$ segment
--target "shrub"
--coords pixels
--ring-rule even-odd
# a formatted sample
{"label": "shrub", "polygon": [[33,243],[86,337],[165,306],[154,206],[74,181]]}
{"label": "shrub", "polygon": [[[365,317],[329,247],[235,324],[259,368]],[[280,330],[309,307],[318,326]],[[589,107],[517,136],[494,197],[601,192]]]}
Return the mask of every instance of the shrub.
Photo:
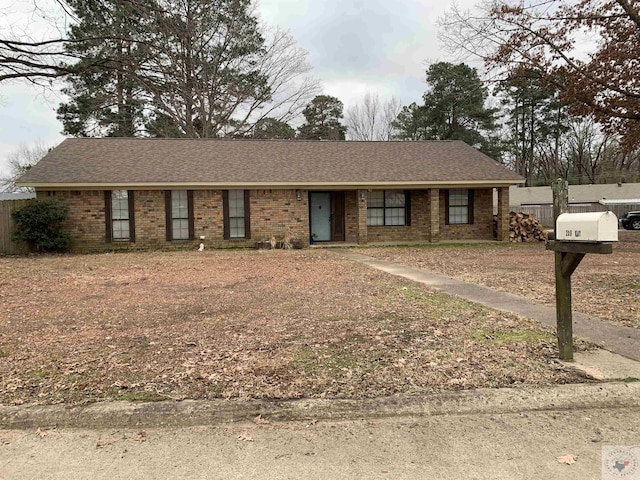
{"label": "shrub", "polygon": [[65,251],[69,246],[71,241],[70,236],[62,227],[62,222],[67,218],[68,208],[55,199],[34,199],[22,208],[12,213],[15,228],[11,240],[26,242],[32,252],[46,252]]}

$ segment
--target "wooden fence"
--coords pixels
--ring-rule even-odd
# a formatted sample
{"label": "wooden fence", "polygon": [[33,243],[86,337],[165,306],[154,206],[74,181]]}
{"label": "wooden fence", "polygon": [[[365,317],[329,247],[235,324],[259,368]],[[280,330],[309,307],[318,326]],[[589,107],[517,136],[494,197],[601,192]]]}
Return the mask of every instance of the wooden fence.
{"label": "wooden fence", "polygon": [[24,246],[16,243],[11,240],[11,234],[13,230],[13,221],[11,215],[12,212],[19,209],[28,203],[29,199],[21,199],[19,200],[4,200],[0,201],[0,255],[4,255],[23,254],[28,252],[28,249]]}
{"label": "wooden fence", "polygon": [[[619,217],[626,212],[634,210],[640,210],[640,205],[602,205],[598,203],[592,203],[590,204],[583,204],[569,205],[569,209],[570,213],[579,213],[603,211],[611,211]],[[537,205],[535,206],[512,206],[510,210],[533,214],[545,227],[552,228],[554,224],[553,213],[553,205]]]}

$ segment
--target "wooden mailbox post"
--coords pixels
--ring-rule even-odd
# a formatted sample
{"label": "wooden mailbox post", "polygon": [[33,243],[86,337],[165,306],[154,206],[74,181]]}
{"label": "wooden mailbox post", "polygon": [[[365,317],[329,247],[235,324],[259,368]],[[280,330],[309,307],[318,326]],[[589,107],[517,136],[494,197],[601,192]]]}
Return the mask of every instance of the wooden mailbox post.
{"label": "wooden mailbox post", "polygon": [[[597,234],[590,237],[596,237],[594,242],[589,237],[586,241],[580,240],[581,230],[575,229],[567,230],[560,235],[558,231],[558,218],[562,214],[568,212],[568,182],[559,178],[552,185],[553,192],[555,227],[555,240],[548,242],[546,248],[555,252],[556,303],[557,333],[560,359],[566,361],[573,360],[572,308],[571,303],[571,276],[581,261],[587,253],[606,254],[611,254],[613,250],[611,241],[617,241],[617,219],[616,217],[615,240],[612,235],[606,236],[607,241],[600,241]],[[573,237],[566,241],[565,237]],[[580,213],[574,215],[579,218]],[[563,240],[557,240],[560,236]]]}

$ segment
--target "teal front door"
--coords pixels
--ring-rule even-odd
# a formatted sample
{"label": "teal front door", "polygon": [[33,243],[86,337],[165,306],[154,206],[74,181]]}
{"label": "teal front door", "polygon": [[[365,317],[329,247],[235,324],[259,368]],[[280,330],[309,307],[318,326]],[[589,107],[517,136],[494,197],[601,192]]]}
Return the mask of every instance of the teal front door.
{"label": "teal front door", "polygon": [[331,241],[331,194],[328,192],[312,192],[310,195],[310,219],[311,235],[314,241]]}

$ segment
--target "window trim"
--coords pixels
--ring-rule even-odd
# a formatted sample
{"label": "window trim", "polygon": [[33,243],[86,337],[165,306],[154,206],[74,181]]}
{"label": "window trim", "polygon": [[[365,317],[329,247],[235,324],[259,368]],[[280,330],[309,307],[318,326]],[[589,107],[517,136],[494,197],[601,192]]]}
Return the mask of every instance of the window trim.
{"label": "window trim", "polygon": [[[474,189],[466,188],[468,189],[449,189],[445,190],[445,225],[474,225]],[[467,223],[450,223],[450,190],[467,190]]]}
{"label": "window trim", "polygon": [[107,243],[118,242],[116,243],[125,242],[133,243],[136,241],[135,230],[135,209],[134,190],[127,190],[129,225],[129,239],[113,239],[113,229],[112,206],[112,196],[113,190],[104,190],[105,210],[105,239]]}
{"label": "window trim", "polygon": [[229,190],[222,190],[223,208],[223,238],[226,240],[240,240],[251,239],[250,216],[250,190],[242,190],[244,193],[244,213],[245,233],[244,237],[230,237],[229,194]]}
{"label": "window trim", "polygon": [[[187,193],[188,239],[175,239],[175,241],[193,241],[195,238],[194,211],[194,201],[193,190],[186,190]],[[166,241],[174,241],[173,236],[173,220],[174,220],[172,208],[172,190],[165,190],[166,232]]]}
{"label": "window trim", "polygon": [[391,189],[387,190],[382,190],[383,194],[383,207],[369,207],[368,198],[367,199],[367,212],[370,208],[375,209],[383,209],[383,225],[369,225],[368,220],[368,214],[367,217],[367,228],[384,227],[411,227],[411,190],[399,190],[403,192],[405,197],[405,206],[403,207],[405,210],[405,223],[401,225],[386,225],[386,209],[391,208],[399,208],[397,207],[386,207],[386,191],[399,191],[396,189]]}

